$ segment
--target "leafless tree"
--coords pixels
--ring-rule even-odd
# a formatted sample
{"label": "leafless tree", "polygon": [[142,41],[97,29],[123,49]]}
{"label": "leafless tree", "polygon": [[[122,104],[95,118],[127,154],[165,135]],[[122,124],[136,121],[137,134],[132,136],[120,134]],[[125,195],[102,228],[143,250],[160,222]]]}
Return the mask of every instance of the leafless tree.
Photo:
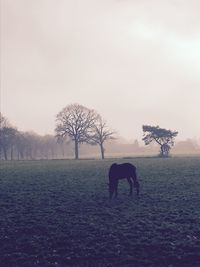
{"label": "leafless tree", "polygon": [[3,116],[1,112],[0,113],[0,128],[1,130],[6,127],[11,127],[11,126],[6,117]]}
{"label": "leafless tree", "polygon": [[88,109],[88,108],[78,104],[72,104],[67,106],[57,115],[56,119],[57,123],[56,125],[56,129],[55,129],[57,137],[61,137],[68,136],[74,141],[75,149],[75,159],[79,159],[79,144],[85,142],[87,142],[89,137],[92,133],[93,128],[94,130],[94,125],[98,117],[98,115],[94,110]]}
{"label": "leafless tree", "polygon": [[18,131],[16,138],[16,149],[17,159],[20,160],[20,159],[23,160],[25,156],[26,144],[26,140],[24,134],[24,132]]}
{"label": "leafless tree", "polygon": [[12,127],[11,125],[5,117],[0,113],[0,155],[3,150],[3,152],[5,160],[8,160],[8,151],[10,151],[11,159],[13,159],[13,151],[16,138],[17,132],[18,132],[16,128]]}
{"label": "leafless tree", "polygon": [[116,132],[111,130],[107,125],[106,121],[101,118],[101,116],[98,116],[98,118],[94,125],[93,132],[94,133],[90,136],[89,141],[90,144],[98,144],[100,148],[102,160],[103,159],[105,158],[105,154],[104,143],[105,141],[111,139],[115,139],[114,134],[115,136]]}
{"label": "leafless tree", "polygon": [[[72,142],[72,141],[69,136],[63,136],[65,137],[57,136],[58,153],[61,158],[71,157],[73,155],[74,151],[74,146]],[[66,149],[67,146],[67,151]]]}
{"label": "leafless tree", "polygon": [[55,157],[56,145],[57,145],[55,136],[50,135],[46,135],[44,136],[40,136],[39,149],[41,159],[42,158],[49,159],[49,158],[53,158]]}

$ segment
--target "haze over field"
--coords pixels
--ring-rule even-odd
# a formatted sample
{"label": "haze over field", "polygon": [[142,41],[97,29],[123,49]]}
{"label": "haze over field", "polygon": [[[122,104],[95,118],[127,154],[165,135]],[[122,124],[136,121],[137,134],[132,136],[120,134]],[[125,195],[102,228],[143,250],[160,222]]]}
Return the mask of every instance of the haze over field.
{"label": "haze over field", "polygon": [[200,19],[199,14],[200,4],[198,0],[141,1],[127,0],[86,0],[82,1],[56,0],[1,0],[1,112],[15,125],[21,130],[33,130],[41,134],[53,133],[55,126],[55,116],[65,106],[72,103],[78,103],[97,110],[120,135],[129,139],[142,138],[142,124],[149,124],[179,131],[178,139],[200,137],[200,125],[199,121],[200,107]]}

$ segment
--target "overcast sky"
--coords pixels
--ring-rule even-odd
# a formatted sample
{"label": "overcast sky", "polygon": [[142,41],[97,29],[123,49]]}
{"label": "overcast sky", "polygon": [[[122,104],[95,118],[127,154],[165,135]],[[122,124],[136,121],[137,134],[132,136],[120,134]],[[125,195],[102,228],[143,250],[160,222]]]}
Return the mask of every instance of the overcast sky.
{"label": "overcast sky", "polygon": [[165,1],[155,0],[33,0],[1,0],[1,112],[20,130],[32,130],[41,134],[54,133],[56,114],[68,104],[78,103],[97,110],[106,120],[110,127],[118,131],[119,135],[129,139],[142,138],[142,124],[158,125],[165,128],[179,131],[179,139],[200,137],[200,0],[171,0]]}

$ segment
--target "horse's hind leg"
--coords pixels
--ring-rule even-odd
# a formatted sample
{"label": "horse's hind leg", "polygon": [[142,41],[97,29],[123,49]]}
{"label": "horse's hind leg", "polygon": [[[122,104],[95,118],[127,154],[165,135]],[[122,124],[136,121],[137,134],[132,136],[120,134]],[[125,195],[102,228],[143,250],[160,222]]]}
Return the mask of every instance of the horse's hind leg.
{"label": "horse's hind leg", "polygon": [[138,178],[132,178],[133,186],[135,187],[137,196],[139,196],[139,189],[140,185],[137,179]]}
{"label": "horse's hind leg", "polygon": [[133,190],[133,183],[131,178],[129,178],[131,177],[127,178],[127,180],[129,184],[130,188],[129,195],[132,196]]}

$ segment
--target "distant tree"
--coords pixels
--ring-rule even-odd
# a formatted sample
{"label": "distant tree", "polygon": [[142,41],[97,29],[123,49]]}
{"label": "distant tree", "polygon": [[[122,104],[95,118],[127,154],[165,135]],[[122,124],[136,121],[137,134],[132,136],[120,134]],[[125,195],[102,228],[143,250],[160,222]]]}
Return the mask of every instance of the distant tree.
{"label": "distant tree", "polygon": [[15,143],[17,156],[18,161],[19,159],[23,160],[25,156],[26,144],[26,140],[24,134],[25,136],[24,132],[18,131],[17,135],[16,136],[16,141]]}
{"label": "distant tree", "polygon": [[33,160],[38,158],[39,156],[40,158],[41,142],[41,136],[33,132],[20,132],[20,135],[17,140],[18,153],[21,157],[21,159]]}
{"label": "distant tree", "polygon": [[5,160],[8,160],[8,152],[10,151],[11,156],[10,156],[12,161],[13,157],[13,149],[16,137],[17,131],[15,128],[9,127],[5,127],[1,130],[0,137],[0,146],[3,152]]}
{"label": "distant tree", "polygon": [[[68,157],[70,156],[71,157],[74,153],[74,143],[73,145],[72,141],[69,136],[57,136],[57,141],[56,139],[58,147],[59,155],[62,158],[64,158],[68,156]],[[67,151],[66,149],[67,146]]]}
{"label": "distant tree", "polygon": [[59,157],[63,157],[61,150],[61,146],[63,148],[67,146],[69,147],[70,142],[67,143],[65,139],[62,139],[62,144],[58,143],[57,140],[54,135],[48,135],[42,136],[37,134],[33,132],[18,132],[16,137],[15,144],[15,158],[19,160],[23,160],[24,159],[28,160],[39,159],[51,159]]}
{"label": "distant tree", "polygon": [[140,149],[139,143],[137,139],[135,139],[133,145],[134,150],[137,151]]}
{"label": "distant tree", "polygon": [[142,140],[145,142],[145,145],[149,145],[152,142],[156,142],[160,147],[160,156],[163,157],[167,157],[169,156],[169,152],[171,148],[174,144],[174,138],[177,136],[178,132],[176,131],[167,130],[158,126],[155,126],[143,125],[142,129],[143,127],[144,136]]}
{"label": "distant tree", "polygon": [[197,140],[193,139],[185,139],[187,140],[179,141],[174,147],[173,152],[182,154],[198,154],[200,150],[200,146],[198,144]]}
{"label": "distant tree", "polygon": [[94,125],[98,117],[98,115],[94,110],[88,109],[88,108],[78,104],[72,104],[67,106],[57,115],[56,120],[57,122],[55,132],[56,130],[56,135],[58,138],[66,136],[68,136],[74,141],[75,149],[75,159],[79,159],[79,144],[85,142],[87,142],[89,137],[91,134],[94,127]]}
{"label": "distant tree", "polygon": [[93,145],[94,144],[98,144],[100,148],[101,154],[101,158],[103,159],[105,158],[105,154],[104,143],[105,141],[111,139],[115,139],[114,136],[115,132],[108,128],[107,124],[106,123],[101,117],[102,116],[98,116],[98,118],[95,123],[93,129],[93,133],[89,136],[88,140],[88,144],[89,143]]}
{"label": "distant tree", "polygon": [[16,137],[18,130],[11,126],[11,125],[5,117],[0,113],[0,151],[3,152],[4,158],[6,160],[8,160],[8,153],[10,149],[11,155],[11,159],[13,159],[13,148],[15,143]]}
{"label": "distant tree", "polygon": [[40,147],[39,145],[40,151],[40,156],[43,158],[50,159],[48,158],[53,158],[55,157],[56,145],[57,145],[55,136],[49,135],[44,135],[46,136],[41,136],[40,139]]}
{"label": "distant tree", "polygon": [[0,113],[0,129],[7,127],[10,127],[11,126],[10,123],[9,123],[7,118],[3,116],[1,112]]}

